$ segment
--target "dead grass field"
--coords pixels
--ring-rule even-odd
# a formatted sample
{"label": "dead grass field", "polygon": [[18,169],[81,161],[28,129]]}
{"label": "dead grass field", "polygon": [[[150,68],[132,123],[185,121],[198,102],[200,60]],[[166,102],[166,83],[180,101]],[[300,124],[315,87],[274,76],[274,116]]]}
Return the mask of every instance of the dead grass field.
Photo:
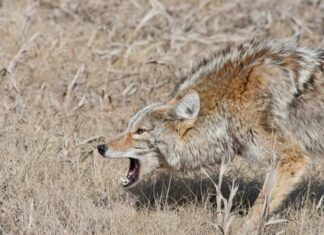
{"label": "dead grass field", "polygon": [[[154,101],[163,101],[167,99],[176,83],[203,57],[227,45],[234,45],[255,38],[286,38],[297,37],[301,45],[324,48],[324,2],[320,0],[243,1],[207,0],[203,1],[157,0],[144,1],[140,0],[120,1],[106,0],[0,0],[0,7],[0,173],[0,234],[220,234],[215,223],[215,189],[211,181],[201,173],[189,176],[172,175],[162,172],[143,183],[135,190],[127,192],[120,187],[120,177],[125,175],[128,161],[111,161],[101,158],[94,147],[105,138],[113,136],[123,129],[132,113],[144,105]],[[288,219],[288,222],[267,226],[262,233],[267,234],[324,234],[324,208],[319,201],[324,192],[324,170],[315,164],[305,182],[289,199],[278,217]],[[224,180],[229,183],[234,178],[240,185],[232,212],[238,219],[231,227],[231,234],[237,234],[242,225],[241,217],[245,212],[244,208],[256,197],[255,185],[261,185],[260,170],[238,159],[229,169]]]}

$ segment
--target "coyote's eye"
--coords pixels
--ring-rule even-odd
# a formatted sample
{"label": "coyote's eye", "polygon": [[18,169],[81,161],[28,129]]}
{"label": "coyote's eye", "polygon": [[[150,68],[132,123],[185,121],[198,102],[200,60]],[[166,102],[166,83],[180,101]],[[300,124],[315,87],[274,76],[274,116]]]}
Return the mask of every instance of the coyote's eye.
{"label": "coyote's eye", "polygon": [[138,129],[137,129],[135,133],[139,135],[144,133],[146,131],[144,129],[140,128]]}

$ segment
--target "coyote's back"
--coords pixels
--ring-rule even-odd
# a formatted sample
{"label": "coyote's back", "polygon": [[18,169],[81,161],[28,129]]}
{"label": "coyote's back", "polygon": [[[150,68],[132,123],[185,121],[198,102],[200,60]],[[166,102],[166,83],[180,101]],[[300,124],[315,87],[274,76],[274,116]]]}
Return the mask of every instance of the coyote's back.
{"label": "coyote's back", "polygon": [[235,106],[233,109],[241,113],[237,115],[234,112],[234,116],[252,116],[253,126],[260,125],[265,131],[283,138],[290,138],[299,144],[303,150],[318,155],[324,155],[324,50],[318,49],[301,48],[290,42],[270,41],[261,43],[255,42],[248,45],[235,48],[228,48],[199,64],[195,70],[181,82],[174,93],[176,97],[193,89],[200,91],[201,101],[205,95],[210,106]]}

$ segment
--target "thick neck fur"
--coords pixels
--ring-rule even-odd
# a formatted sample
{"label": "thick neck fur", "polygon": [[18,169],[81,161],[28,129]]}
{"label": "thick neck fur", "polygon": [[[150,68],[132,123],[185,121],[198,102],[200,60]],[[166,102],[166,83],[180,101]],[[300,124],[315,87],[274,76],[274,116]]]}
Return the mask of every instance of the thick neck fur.
{"label": "thick neck fur", "polygon": [[173,148],[166,150],[165,157],[171,168],[183,171],[189,171],[198,169],[205,166],[213,166],[220,163],[222,159],[227,160],[234,157],[235,151],[234,142],[229,130],[228,122],[223,112],[219,114],[201,118],[197,120],[194,127],[187,133],[185,137],[181,140],[182,144],[180,145],[172,144]]}

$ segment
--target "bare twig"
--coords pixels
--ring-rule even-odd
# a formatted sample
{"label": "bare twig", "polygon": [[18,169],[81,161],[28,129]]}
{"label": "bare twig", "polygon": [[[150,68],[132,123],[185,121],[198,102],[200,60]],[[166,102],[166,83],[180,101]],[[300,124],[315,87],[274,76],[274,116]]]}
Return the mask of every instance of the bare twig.
{"label": "bare twig", "polygon": [[122,93],[123,96],[127,96],[131,95],[135,93],[137,89],[136,85],[133,83],[128,86],[126,88]]}
{"label": "bare twig", "polygon": [[97,136],[93,136],[83,141],[82,141],[74,146],[77,146],[75,147],[79,146],[92,142],[100,139],[104,137],[103,135],[99,135]]}
{"label": "bare twig", "polygon": [[227,235],[225,234],[229,234],[230,227],[235,217],[234,216],[231,212],[231,208],[232,210],[234,196],[236,195],[238,189],[238,185],[235,184],[235,181],[233,181],[231,186],[230,195],[228,199],[226,199],[223,195],[221,191],[221,188],[223,180],[223,176],[226,170],[227,166],[222,160],[218,181],[218,183],[215,183],[214,181],[205,170],[205,169],[202,170],[205,175],[211,180],[215,187],[216,191],[216,206],[217,220],[216,224],[213,225],[220,230],[222,234]]}
{"label": "bare twig", "polygon": [[273,225],[276,224],[289,222],[289,220],[285,219],[278,219],[272,218],[268,220],[265,224],[265,226]]}
{"label": "bare twig", "polygon": [[316,210],[318,210],[322,207],[320,206],[323,206],[324,195],[322,195],[316,207]]}
{"label": "bare twig", "polygon": [[165,200],[165,204],[167,204],[169,195],[170,188],[172,180],[172,178],[173,174],[171,172],[168,185],[167,192]]}
{"label": "bare twig", "polygon": [[29,230],[31,228],[33,220],[34,203],[34,202],[33,198],[30,203],[29,214],[29,220],[27,228],[28,227]]}
{"label": "bare twig", "polygon": [[150,0],[149,2],[152,7],[150,11],[146,14],[136,28],[135,32],[136,31],[137,32],[150,20],[157,15],[164,11],[165,11],[165,9],[163,5],[159,2],[156,0]]}
{"label": "bare twig", "polygon": [[264,219],[268,215],[268,211],[269,205],[270,202],[272,197],[273,191],[275,187],[277,176],[276,167],[277,169],[277,158],[275,152],[273,152],[272,159],[269,169],[267,171],[265,181],[263,185],[262,192],[260,192],[264,195],[265,201],[264,199],[263,209],[263,213],[262,214]]}
{"label": "bare twig", "polygon": [[83,63],[78,69],[75,75],[74,76],[74,77],[70,84],[68,85],[66,94],[65,101],[68,101],[70,98],[71,93],[77,81],[81,76],[84,71],[85,66],[84,65]]}
{"label": "bare twig", "polygon": [[18,62],[23,54],[27,51],[30,46],[31,43],[37,38],[39,34],[37,33],[35,33],[23,44],[17,53],[9,63],[9,64],[5,70],[6,74],[7,76],[8,74],[8,78],[14,89],[19,95],[20,93],[20,91],[17,85],[17,83],[14,75],[14,71]]}

